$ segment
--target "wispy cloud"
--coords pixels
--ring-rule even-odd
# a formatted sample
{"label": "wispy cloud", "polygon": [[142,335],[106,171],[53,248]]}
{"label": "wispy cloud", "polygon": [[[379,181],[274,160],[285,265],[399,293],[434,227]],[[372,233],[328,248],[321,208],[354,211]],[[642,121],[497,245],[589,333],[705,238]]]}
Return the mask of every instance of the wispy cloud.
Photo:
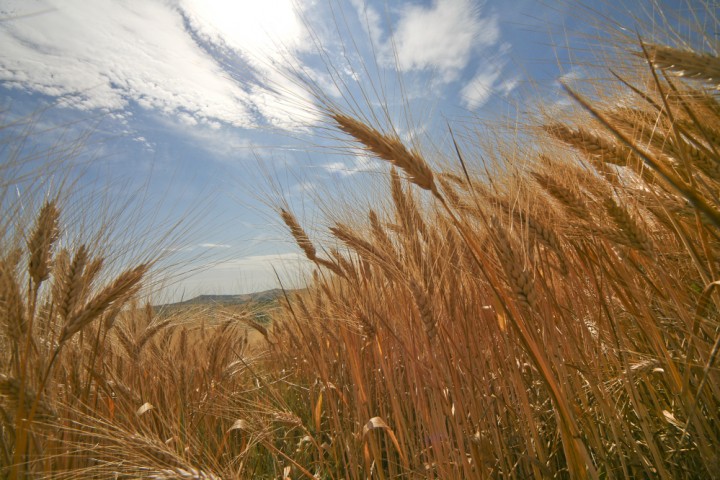
{"label": "wispy cloud", "polygon": [[500,33],[497,16],[482,17],[476,3],[470,0],[435,0],[430,7],[411,5],[403,9],[396,29],[395,40],[400,70],[431,69],[438,71],[444,81],[454,80],[462,69],[466,67],[474,50],[493,45],[499,40]]}
{"label": "wispy cloud", "polygon": [[496,83],[501,76],[502,66],[487,66],[478,72],[461,90],[461,97],[466,107],[472,110],[480,107],[486,103],[495,89]]}
{"label": "wispy cloud", "polygon": [[[268,64],[303,48],[306,34],[295,12],[292,0],[271,0],[252,2],[237,2],[229,0],[184,0],[177,4],[160,0],[145,0],[141,2],[120,2],[108,0],[37,0],[30,2],[17,0],[2,2],[0,16],[9,19],[0,23],[0,80],[4,85],[64,98],[69,105],[82,109],[101,109],[117,111],[136,105],[176,117],[188,124],[221,122],[238,127],[250,127],[266,122],[283,127],[290,127],[286,110],[293,105],[283,105],[275,94],[264,89],[260,82],[283,83],[283,77],[262,65],[262,58]],[[261,76],[247,85],[240,85],[226,68],[211,55],[202,40],[228,49],[244,61],[243,65]],[[285,80],[284,84],[289,90],[294,86]]]}
{"label": "wispy cloud", "polygon": [[460,96],[463,103],[469,109],[476,109],[481,107],[490,99],[493,94],[507,96],[515,90],[520,82],[520,76],[507,71],[508,55],[512,47],[508,42],[501,42],[495,51],[487,54],[474,76],[460,89]]}
{"label": "wispy cloud", "polygon": [[199,243],[199,247],[211,249],[224,249],[229,248],[232,246],[228,244],[204,243],[201,243],[200,245]]}
{"label": "wispy cloud", "polygon": [[382,163],[366,154],[365,152],[357,151],[355,156],[346,161],[333,162],[322,165],[323,169],[330,173],[338,174],[343,177],[351,176],[363,172],[378,172],[382,167]]}
{"label": "wispy cloud", "polygon": [[194,124],[182,118],[161,118],[159,124],[170,133],[201,147],[212,154],[212,159],[225,162],[236,163],[238,159],[244,159],[251,158],[255,155],[263,152],[268,148],[257,144],[254,140],[232,128],[217,122]]}

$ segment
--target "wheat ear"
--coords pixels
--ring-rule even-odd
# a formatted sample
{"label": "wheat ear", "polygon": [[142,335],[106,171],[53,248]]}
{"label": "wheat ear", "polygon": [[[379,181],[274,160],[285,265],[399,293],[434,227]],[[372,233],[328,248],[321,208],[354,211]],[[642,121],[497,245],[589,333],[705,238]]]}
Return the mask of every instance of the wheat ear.
{"label": "wheat ear", "polygon": [[428,229],[420,214],[417,204],[411,193],[404,190],[402,186],[401,179],[394,167],[391,171],[391,196],[395,205],[398,222],[404,227],[406,233],[414,235],[416,231],[420,233],[424,239],[428,240]]}
{"label": "wheat ear", "polygon": [[73,311],[78,303],[83,287],[83,272],[88,259],[88,251],[85,245],[81,245],[75,254],[72,261],[67,264],[67,268],[62,271],[59,281],[59,291],[57,303],[61,320],[66,321],[71,312]]}
{"label": "wheat ear", "polygon": [[627,167],[633,169],[639,176],[647,176],[642,168],[642,162],[629,148],[619,145],[600,136],[592,133],[583,128],[574,130],[563,124],[556,124],[545,127],[546,131],[553,137],[585,154],[593,163],[600,173],[605,175],[609,173],[604,163]]}
{"label": "wheat ear", "polygon": [[300,225],[295,216],[290,212],[282,208],[280,212],[283,220],[290,230],[292,235],[309,260],[315,261],[317,257],[315,248],[304,230]]}
{"label": "wheat ear", "polygon": [[167,319],[150,326],[145,330],[136,343],[137,353],[138,358],[142,350],[149,340],[153,338],[156,334],[169,325],[172,321],[172,319]]}
{"label": "wheat ear", "polygon": [[411,278],[408,283],[409,288],[420,314],[424,329],[430,340],[431,340],[437,335],[437,322],[431,308],[431,303],[425,290],[415,280]]}
{"label": "wheat ear", "polygon": [[411,182],[424,189],[437,194],[437,189],[432,171],[421,155],[416,150],[408,150],[396,134],[385,134],[356,119],[338,112],[334,112],[329,115],[337,124],[340,129],[354,138],[368,150],[379,158],[389,162],[402,170]]}
{"label": "wheat ear", "polygon": [[506,273],[509,283],[519,299],[521,303],[532,310],[536,304],[536,294],[533,279],[527,270],[523,268],[522,263],[517,257],[511,246],[510,241],[505,232],[505,229],[500,224],[496,217],[492,217],[492,227],[496,237],[496,247],[500,261]]}
{"label": "wheat ear", "polygon": [[547,175],[536,172],[531,173],[541,187],[552,197],[562,204],[568,212],[578,219],[586,220],[591,218],[587,207],[582,199],[572,191],[558,181]]}
{"label": "wheat ear", "polygon": [[375,211],[370,209],[368,216],[370,222],[371,232],[374,241],[381,246],[382,249],[394,256],[398,256],[392,241],[383,227]]}
{"label": "wheat ear", "polygon": [[48,420],[56,417],[57,415],[52,406],[42,399],[37,397],[37,393],[28,386],[23,384],[17,379],[0,374],[0,397],[4,397],[6,405],[10,407],[9,411],[16,411],[19,402],[23,402],[24,407],[23,411],[27,412],[31,410],[32,406],[36,405],[34,420]]}
{"label": "wheat ear", "polygon": [[652,253],[651,244],[649,238],[645,232],[634,220],[625,208],[620,205],[612,198],[608,198],[604,200],[604,205],[609,215],[617,226],[623,233],[627,243],[632,247],[648,254]]}
{"label": "wheat ear", "polygon": [[27,323],[25,317],[24,305],[22,301],[20,288],[16,279],[15,272],[15,268],[6,260],[0,260],[0,310],[6,323],[5,326],[10,337],[17,340],[27,331]]}
{"label": "wheat ear", "polygon": [[123,303],[139,289],[143,277],[148,270],[149,266],[144,264],[127,271],[118,276],[113,283],[106,287],[95,296],[82,308],[68,319],[61,334],[59,342],[62,343],[68,340],[112,305]]}
{"label": "wheat ear", "polygon": [[685,77],[701,80],[716,86],[720,86],[720,59],[716,56],[709,54],[703,54],[671,47],[658,45],[646,44],[645,48],[651,61],[656,68],[673,72]]}
{"label": "wheat ear", "polygon": [[290,230],[293,237],[298,245],[303,251],[309,260],[327,268],[337,275],[343,277],[347,276],[339,266],[332,262],[317,256],[317,251],[306,233],[292,213],[285,209],[281,208],[280,213],[283,220],[286,225]]}
{"label": "wheat ear", "polygon": [[46,202],[41,209],[36,222],[35,226],[27,244],[29,254],[28,267],[28,272],[36,288],[42,282],[48,278],[50,271],[50,267],[52,255],[52,248],[59,236],[59,229],[58,225],[59,217],[59,212],[54,202]]}
{"label": "wheat ear", "polygon": [[562,274],[567,274],[569,270],[561,247],[559,238],[552,229],[545,224],[538,220],[526,215],[526,219],[528,228],[535,238],[555,252],[555,255],[559,263],[560,270]]}

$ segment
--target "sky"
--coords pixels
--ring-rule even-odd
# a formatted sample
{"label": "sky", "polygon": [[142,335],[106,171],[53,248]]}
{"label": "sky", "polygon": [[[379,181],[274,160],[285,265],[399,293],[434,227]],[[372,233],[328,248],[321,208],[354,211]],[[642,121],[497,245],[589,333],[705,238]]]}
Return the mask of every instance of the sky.
{"label": "sky", "polygon": [[[332,101],[366,113],[384,104],[406,140],[426,136],[442,144],[446,122],[508,115],[531,96],[562,103],[559,79],[583,75],[582,50],[568,51],[564,46],[592,31],[574,2],[523,0],[0,0],[0,122],[13,128],[1,128],[0,161],[7,162],[20,151],[49,148],[83,137],[83,146],[66,155],[69,163],[82,171],[81,192],[99,185],[115,205],[132,204],[138,211],[128,221],[137,232],[152,236],[182,218],[186,223],[162,246],[168,253],[168,271],[187,270],[167,291],[173,300],[203,294],[234,294],[276,287],[279,278],[291,287],[301,284],[302,257],[267,201],[280,195],[309,229],[317,223],[323,209],[313,205],[367,186],[373,175],[387,174],[388,167],[353,148],[337,149],[339,134],[330,133],[308,89],[298,78],[305,79]],[[623,13],[604,2],[587,5],[610,16]]]}

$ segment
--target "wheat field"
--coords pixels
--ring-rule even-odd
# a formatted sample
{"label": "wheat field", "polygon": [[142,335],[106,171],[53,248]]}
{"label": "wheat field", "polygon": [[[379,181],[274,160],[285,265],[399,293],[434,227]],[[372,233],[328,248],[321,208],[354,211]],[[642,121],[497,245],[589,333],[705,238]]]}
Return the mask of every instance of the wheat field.
{"label": "wheat field", "polygon": [[32,213],[11,210],[0,225],[4,229],[0,265],[0,474],[5,478],[149,478],[153,479],[288,478],[358,479],[431,478],[716,478],[720,472],[720,189],[720,59],[715,52],[632,39],[622,46],[626,59],[607,58],[613,91],[596,83],[564,85],[573,107],[564,116],[544,111],[483,145],[475,131],[453,133],[451,147],[443,154],[405,143],[392,124],[378,124],[314,91],[325,122],[345,148],[362,149],[388,167],[376,187],[387,193],[369,210],[329,216],[325,224],[308,229],[282,201],[275,212],[315,270],[303,291],[286,291],[266,324],[251,310],[196,308],[162,313],[143,300],[154,259],[123,266],[111,265],[97,241],[65,243],[62,199],[50,196]]}

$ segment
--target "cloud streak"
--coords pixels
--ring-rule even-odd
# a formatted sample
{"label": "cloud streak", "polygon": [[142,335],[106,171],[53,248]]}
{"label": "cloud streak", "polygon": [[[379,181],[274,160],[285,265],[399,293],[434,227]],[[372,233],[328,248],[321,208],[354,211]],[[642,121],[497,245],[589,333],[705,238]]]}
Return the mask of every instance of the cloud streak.
{"label": "cloud streak", "polygon": [[[145,0],[141,2],[101,0],[37,0],[25,1],[3,1],[0,16],[8,19],[0,23],[0,82],[7,86],[64,98],[67,105],[80,109],[123,110],[135,105],[181,119],[187,124],[220,122],[237,127],[252,127],[265,122],[288,128],[284,106],[258,83],[241,85],[217,62],[198,38],[223,46],[247,59],[265,52],[278,58],[280,45],[297,52],[304,34],[289,0],[274,0],[273,13],[284,20],[272,30],[267,22],[256,22],[256,29],[248,29],[253,19],[250,4],[265,5],[261,2],[242,2],[246,16],[236,7],[237,15],[221,17],[219,8],[240,4],[222,0],[199,2],[188,0],[176,5],[160,0]],[[259,71],[260,61],[243,65]],[[272,43],[273,34],[278,34],[277,43]],[[270,69],[265,69],[260,77],[267,76]],[[236,30],[231,29],[234,21],[239,23]]]}

